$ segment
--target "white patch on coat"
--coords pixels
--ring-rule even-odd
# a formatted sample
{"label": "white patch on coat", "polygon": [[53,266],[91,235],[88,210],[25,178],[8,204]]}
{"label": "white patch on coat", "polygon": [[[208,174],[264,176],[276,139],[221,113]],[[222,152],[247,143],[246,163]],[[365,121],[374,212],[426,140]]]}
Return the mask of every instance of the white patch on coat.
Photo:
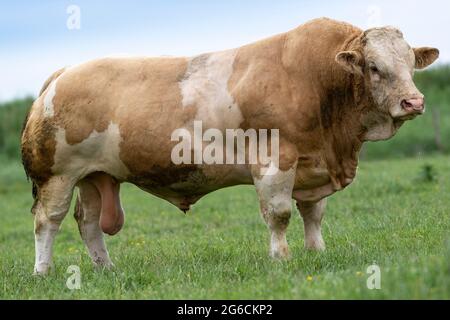
{"label": "white patch on coat", "polygon": [[54,176],[39,190],[39,201],[34,209],[35,217],[35,263],[34,274],[47,274],[52,263],[53,243],[62,221],[69,210],[72,197],[73,188],[75,183],[71,177],[62,175],[60,176]]}
{"label": "white patch on coat", "polygon": [[286,171],[278,170],[276,174],[272,175],[254,176],[254,182],[260,202],[262,213],[271,230],[270,255],[275,258],[285,258],[288,254],[288,245],[286,239],[286,226],[278,225],[280,219],[289,218],[292,207],[292,196],[296,172],[296,164],[292,168]]}
{"label": "white patch on coat", "polygon": [[[401,105],[401,101],[413,97],[424,97],[414,84],[413,78],[415,62],[415,56],[413,50],[404,39],[402,32],[392,27],[385,27],[370,29],[365,32],[365,37],[366,43],[364,47],[364,57],[368,63],[374,63],[379,70],[384,74],[389,76],[389,82],[382,80],[377,75],[371,76],[371,83],[370,90],[375,101],[379,106],[389,110],[391,117],[396,118],[408,115],[408,112],[403,109]],[[389,125],[384,128],[378,128],[375,134],[377,140],[390,138],[389,133]],[[380,134],[381,131],[385,132]]]}
{"label": "white patch on coat", "polygon": [[56,148],[52,173],[59,174],[63,173],[66,175],[80,179],[91,173],[101,171],[109,174],[118,179],[125,179],[129,172],[127,168],[120,159],[120,144],[122,140],[118,125],[111,122],[106,130],[102,132],[93,131],[88,137],[80,143],[73,145],[69,145],[66,140],[65,130],[59,127],[56,133]]}
{"label": "white patch on coat", "polygon": [[53,117],[54,115],[54,107],[53,100],[56,94],[56,86],[58,78],[52,81],[45,95],[44,100],[44,116],[47,117]]}
{"label": "white patch on coat", "polygon": [[180,83],[180,88],[182,96],[182,103],[183,107],[196,106],[197,109],[196,120],[202,120],[205,128],[230,129],[238,128],[243,120],[241,111],[228,90],[228,82],[232,74],[234,61],[238,50],[230,50],[226,51],[202,55],[190,59],[185,77]]}
{"label": "white patch on coat", "polygon": [[41,225],[39,232],[35,234],[35,256],[34,275],[44,275],[48,273],[50,269],[52,264],[53,246],[54,239],[59,229],[60,223],[51,223],[45,215],[41,217],[38,217],[45,221],[40,221]]}
{"label": "white patch on coat", "polygon": [[268,175],[264,175],[260,177],[254,177],[254,183],[258,193],[259,198],[264,207],[268,207],[271,211],[278,212],[289,211],[291,208],[292,194],[295,181],[296,169],[295,171],[295,166],[286,171],[278,170],[275,174]]}
{"label": "white patch on coat", "polygon": [[305,248],[312,250],[316,250],[320,251],[325,250],[325,243],[322,236],[321,228],[321,224],[327,202],[327,198],[325,198],[311,205],[302,205],[301,201],[299,201],[299,206],[300,212],[304,222],[305,242]]}

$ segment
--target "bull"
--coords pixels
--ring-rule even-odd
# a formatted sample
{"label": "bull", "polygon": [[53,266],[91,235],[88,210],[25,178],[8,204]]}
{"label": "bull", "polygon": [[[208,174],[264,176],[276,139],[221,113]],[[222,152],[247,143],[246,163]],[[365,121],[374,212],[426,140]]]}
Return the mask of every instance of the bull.
{"label": "bull", "polygon": [[[291,200],[295,200],[304,222],[306,249],[324,250],[321,226],[327,197],[351,184],[356,175],[359,153],[364,142],[391,139],[405,122],[425,113],[424,97],[413,82],[414,70],[426,68],[438,58],[439,50],[429,47],[411,48],[399,30],[392,27],[374,28],[364,31],[347,23],[321,18],[306,23],[293,30],[235,49],[189,57],[169,57],[103,58],[60,70],[50,77],[30,110],[22,135],[22,159],[27,174],[33,182],[36,260],[34,270],[35,274],[46,274],[51,266],[53,241],[68,211],[75,187],[77,191],[75,215],[81,236],[95,265],[107,267],[113,266],[102,237],[104,233],[115,235],[125,222],[119,194],[121,182],[132,183],[141,189],[168,201],[184,211],[206,194],[225,187],[242,184],[253,184],[259,197],[261,214],[270,231],[270,255],[275,258],[285,258],[289,256],[286,232],[291,214]],[[223,133],[227,130],[251,130],[278,129],[278,166],[267,175],[262,170],[268,163],[174,163],[172,155],[177,142],[173,140],[173,132],[180,129],[190,134],[195,121],[200,121],[204,130],[212,129]]]}

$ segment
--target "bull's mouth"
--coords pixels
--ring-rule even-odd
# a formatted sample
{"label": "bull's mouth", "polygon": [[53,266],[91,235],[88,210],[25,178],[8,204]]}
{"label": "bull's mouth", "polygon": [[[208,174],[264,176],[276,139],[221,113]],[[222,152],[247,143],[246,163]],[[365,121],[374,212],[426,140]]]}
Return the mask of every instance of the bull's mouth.
{"label": "bull's mouth", "polygon": [[401,106],[397,106],[394,110],[390,112],[391,117],[393,118],[394,122],[399,121],[405,122],[406,121],[413,120],[417,117],[424,114],[425,110],[425,109],[418,110],[406,108]]}
{"label": "bull's mouth", "polygon": [[413,120],[417,117],[423,114],[424,113],[418,113],[414,112],[410,113],[401,108],[401,111],[395,114],[392,114],[391,112],[391,117],[393,121],[393,123],[396,129],[399,129],[405,122]]}

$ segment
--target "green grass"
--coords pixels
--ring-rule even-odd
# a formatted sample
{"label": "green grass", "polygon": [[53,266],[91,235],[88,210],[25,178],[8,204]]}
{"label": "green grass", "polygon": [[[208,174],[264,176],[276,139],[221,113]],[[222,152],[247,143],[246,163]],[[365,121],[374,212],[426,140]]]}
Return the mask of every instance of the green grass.
{"label": "green grass", "polygon": [[[365,162],[361,164],[357,181],[346,190],[330,197],[323,229],[328,251],[321,253],[308,252],[303,249],[303,228],[298,213],[294,212],[288,232],[292,258],[284,262],[272,261],[268,256],[268,232],[258,213],[258,203],[253,187],[235,187],[214,193],[201,200],[186,216],[172,206],[129,185],[124,185],[122,195],[126,216],[125,228],[116,236],[107,238],[107,245],[116,267],[114,271],[99,271],[94,269],[78,234],[76,225],[71,213],[66,218],[56,240],[54,256],[55,268],[47,278],[32,277],[34,255],[33,220],[29,210],[32,202],[28,185],[18,162],[0,162],[0,202],[1,206],[0,241],[0,298],[5,299],[81,299],[89,298],[102,299],[165,299],[233,299],[338,299],[345,298],[368,299],[378,298],[401,299],[433,298],[450,299],[450,218],[450,158],[442,156],[417,159]],[[382,290],[368,290],[366,268],[374,263],[380,266],[382,275]],[[82,273],[82,285],[80,290],[70,291],[65,285],[68,276],[66,270],[69,265],[79,265]]]}

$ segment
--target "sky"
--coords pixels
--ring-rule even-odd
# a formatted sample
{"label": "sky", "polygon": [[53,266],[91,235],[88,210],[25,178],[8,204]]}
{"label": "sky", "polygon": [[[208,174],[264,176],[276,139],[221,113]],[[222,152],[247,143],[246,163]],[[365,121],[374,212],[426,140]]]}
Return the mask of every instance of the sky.
{"label": "sky", "polygon": [[55,71],[66,66],[75,65],[88,60],[105,56],[130,55],[144,56],[179,55],[186,56],[237,47],[272,35],[290,30],[311,19],[324,16],[348,22],[365,29],[376,26],[391,25],[400,28],[411,46],[434,46],[441,50],[441,63],[450,63],[450,1],[442,0],[379,0],[365,1],[336,0],[322,1],[300,0],[134,0],[121,1],[93,0],[40,0],[22,0],[14,1],[0,0],[0,102],[27,95],[36,96],[45,80]]}

